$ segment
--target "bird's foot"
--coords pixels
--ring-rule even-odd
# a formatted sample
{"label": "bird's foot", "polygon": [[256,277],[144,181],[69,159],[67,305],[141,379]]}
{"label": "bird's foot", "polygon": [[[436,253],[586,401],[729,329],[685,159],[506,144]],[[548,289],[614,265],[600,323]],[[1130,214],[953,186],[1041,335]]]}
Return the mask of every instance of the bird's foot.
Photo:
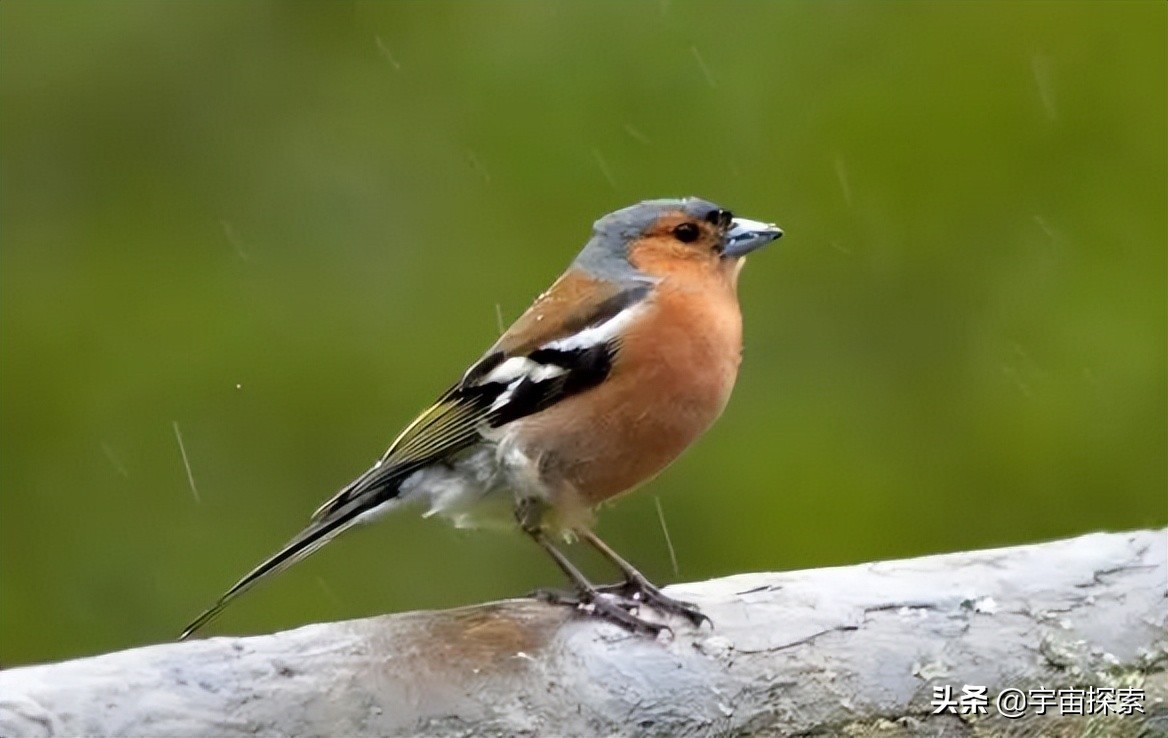
{"label": "bird's foot", "polygon": [[[538,589],[530,595],[537,599],[552,604],[571,606],[583,612],[602,618],[633,632],[656,637],[661,631],[672,631],[667,625],[642,619],[633,613],[639,610],[643,604],[641,600],[627,597],[616,591],[603,591],[599,589],[578,592],[552,589]],[[603,590],[612,590],[615,588],[603,588]]]}
{"label": "bird's foot", "polygon": [[668,625],[647,620],[633,614],[634,610],[639,611],[639,602],[626,597],[598,591],[589,594],[585,594],[577,608],[607,620],[635,633],[647,635],[655,638],[663,631],[673,632]]}
{"label": "bird's foot", "polygon": [[615,596],[627,601],[646,604],[653,608],[667,613],[684,617],[694,625],[699,627],[704,622],[712,624],[710,618],[700,611],[696,605],[669,597],[647,580],[643,578],[631,578],[618,584],[601,586],[596,589],[599,593]]}

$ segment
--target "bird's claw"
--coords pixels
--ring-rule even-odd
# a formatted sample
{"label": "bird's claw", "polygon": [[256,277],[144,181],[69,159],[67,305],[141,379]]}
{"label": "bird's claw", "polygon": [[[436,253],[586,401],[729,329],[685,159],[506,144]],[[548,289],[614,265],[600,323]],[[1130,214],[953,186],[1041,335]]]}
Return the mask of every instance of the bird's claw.
{"label": "bird's claw", "polygon": [[538,600],[551,604],[571,606],[606,619],[634,632],[655,636],[664,630],[673,631],[666,625],[645,620],[637,616],[644,606],[669,614],[683,617],[698,628],[704,622],[712,624],[710,618],[700,611],[696,605],[667,596],[650,583],[629,580],[618,584],[598,587],[591,591],[569,591],[553,589],[537,589],[529,595]]}
{"label": "bird's claw", "polygon": [[534,591],[529,595],[536,599],[550,604],[571,606],[583,612],[605,619],[631,631],[656,637],[662,631],[673,631],[666,625],[645,620],[632,613],[638,611],[643,605],[642,601],[633,597],[625,596],[614,587],[606,587],[587,592],[579,592],[542,588]]}
{"label": "bird's claw", "polygon": [[598,592],[645,604],[653,608],[669,614],[678,615],[687,619],[695,626],[700,627],[703,621],[713,626],[713,622],[692,603],[675,599],[666,595],[649,582],[630,579],[618,584],[598,587]]}
{"label": "bird's claw", "polygon": [[597,591],[592,597],[587,597],[579,604],[578,608],[614,623],[633,632],[647,635],[656,638],[663,630],[672,633],[672,629],[667,625],[646,620],[633,614],[633,610],[639,610],[639,602],[626,598]]}

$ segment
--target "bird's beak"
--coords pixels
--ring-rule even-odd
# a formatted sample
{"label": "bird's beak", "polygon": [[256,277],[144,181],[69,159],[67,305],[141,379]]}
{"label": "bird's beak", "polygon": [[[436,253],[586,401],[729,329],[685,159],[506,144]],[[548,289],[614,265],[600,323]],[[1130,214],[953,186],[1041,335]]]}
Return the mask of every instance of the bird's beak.
{"label": "bird's beak", "polygon": [[731,226],[726,233],[725,240],[724,256],[734,258],[741,257],[781,237],[784,233],[777,225],[765,223],[744,218],[732,218]]}

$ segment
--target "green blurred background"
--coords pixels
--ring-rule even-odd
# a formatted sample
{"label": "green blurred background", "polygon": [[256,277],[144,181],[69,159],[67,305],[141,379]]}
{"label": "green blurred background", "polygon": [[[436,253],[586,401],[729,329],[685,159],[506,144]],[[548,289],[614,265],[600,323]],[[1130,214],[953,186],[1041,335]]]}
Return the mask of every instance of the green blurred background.
{"label": "green blurred background", "polygon": [[[599,532],[658,581],[832,565],[1168,523],[1166,352],[1168,208],[1168,5],[1158,1],[1069,3],[225,3],[181,2],[51,3],[0,2],[2,399],[0,450],[0,663],[49,660],[171,639],[192,616],[299,528],[315,506],[379,455],[398,430],[496,337],[498,315],[512,320],[576,253],[596,216],[644,198],[697,193],[750,217],[779,221],[788,236],[751,260],[741,284],[747,348],[739,386],[721,423],[656,482],[602,515]],[[551,564],[522,537],[458,531],[408,513],[351,534],[229,609],[208,633],[248,633],[404,609],[447,607],[506,597],[560,581]],[[674,572],[653,498],[659,496],[680,568]],[[198,495],[191,489],[174,429],[178,423]]]}

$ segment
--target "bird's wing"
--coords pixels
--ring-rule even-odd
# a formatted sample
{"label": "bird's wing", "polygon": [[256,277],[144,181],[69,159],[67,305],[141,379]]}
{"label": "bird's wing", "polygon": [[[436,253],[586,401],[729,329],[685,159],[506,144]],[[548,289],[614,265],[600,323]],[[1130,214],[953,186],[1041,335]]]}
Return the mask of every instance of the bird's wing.
{"label": "bird's wing", "polygon": [[578,271],[569,271],[536,299],[483,357],[487,358],[498,351],[510,356],[524,355],[542,346],[568,337],[605,322],[626,309],[633,307],[646,298],[653,284],[649,281],[625,283],[597,279]]}
{"label": "bird's wing", "polygon": [[421,414],[402,432],[379,461],[314,512],[308,526],[275,553],[243,577],[183,632],[183,639],[211,620],[232,600],[261,580],[301,561],[363,517],[388,508],[399,493],[400,483],[417,470],[474,445],[486,431],[547,408],[564,398],[599,384],[606,378],[619,348],[621,331],[642,307],[649,292],[649,284],[635,284],[618,287],[573,274],[562,278],[543,294],[461,379]]}
{"label": "bird's wing", "polygon": [[340,491],[315,512],[312,520],[323,520],[361,496],[373,500],[396,493],[397,484],[414,471],[475,444],[485,429],[496,427],[547,408],[559,400],[600,383],[607,375],[619,346],[619,334],[649,295],[649,283],[619,285],[571,272],[554,283],[448,391],[416,417],[395,440],[377,464]]}

